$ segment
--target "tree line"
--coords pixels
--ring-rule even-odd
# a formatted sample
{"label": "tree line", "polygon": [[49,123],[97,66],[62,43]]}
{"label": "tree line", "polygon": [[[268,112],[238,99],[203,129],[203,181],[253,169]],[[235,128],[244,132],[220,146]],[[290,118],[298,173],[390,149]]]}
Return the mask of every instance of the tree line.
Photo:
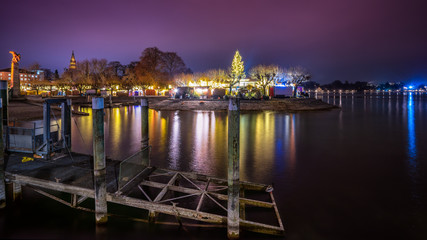
{"label": "tree line", "polygon": [[[33,89],[38,91],[43,88],[55,86],[62,91],[68,89],[75,89],[82,93],[88,89],[99,89],[104,88],[112,90],[116,86],[122,90],[126,90],[130,91],[135,88],[144,90],[150,87],[166,89],[170,86],[188,86],[190,82],[196,84],[214,87],[222,87],[225,85],[229,87],[229,93],[238,85],[242,79],[246,78],[245,67],[239,52],[236,51],[231,65],[229,69],[211,69],[204,72],[193,73],[185,64],[182,58],[175,52],[164,52],[155,47],[144,49],[138,61],[134,61],[127,65],[123,65],[117,61],[108,62],[106,59],[94,59],[78,61],[76,65],[76,69],[67,69],[60,77],[56,70],[54,74],[49,70],[45,70],[45,81],[33,81],[31,85]],[[260,91],[263,95],[267,95],[267,87],[274,84],[288,82],[295,86],[300,85],[310,79],[311,75],[308,71],[301,67],[292,67],[287,69],[281,68],[276,65],[258,65],[248,69],[248,77],[256,81],[256,89]],[[40,69],[39,64],[34,64],[29,68],[34,69]]]}

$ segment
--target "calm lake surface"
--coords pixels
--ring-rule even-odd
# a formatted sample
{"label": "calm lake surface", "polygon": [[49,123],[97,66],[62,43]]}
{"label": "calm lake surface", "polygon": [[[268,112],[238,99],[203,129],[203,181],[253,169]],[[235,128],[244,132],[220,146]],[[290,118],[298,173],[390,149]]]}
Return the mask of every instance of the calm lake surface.
{"label": "calm lake surface", "polygon": [[[330,111],[292,113],[272,112],[242,112],[240,123],[240,175],[242,180],[274,185],[274,193],[285,228],[287,239],[427,239],[427,95],[411,93],[395,95],[322,95],[315,96],[343,108]],[[4,226],[1,237],[85,238],[104,237],[114,238],[169,239],[196,239],[205,238],[226,239],[226,229],[180,229],[176,227],[158,226],[150,227],[144,223],[117,218],[110,218],[106,229],[95,229],[93,214],[71,209],[58,203],[30,193],[24,189],[24,199],[18,209],[8,210],[0,219],[0,227]],[[149,111],[151,164],[159,167],[187,171],[194,171],[209,175],[226,178],[227,170],[227,112],[195,111]],[[114,159],[123,159],[140,149],[140,107],[134,106],[105,110],[105,140],[107,156]],[[72,127],[73,141],[73,152],[92,153],[92,117],[76,117]],[[241,237],[253,239],[276,239],[276,237],[245,232]]]}

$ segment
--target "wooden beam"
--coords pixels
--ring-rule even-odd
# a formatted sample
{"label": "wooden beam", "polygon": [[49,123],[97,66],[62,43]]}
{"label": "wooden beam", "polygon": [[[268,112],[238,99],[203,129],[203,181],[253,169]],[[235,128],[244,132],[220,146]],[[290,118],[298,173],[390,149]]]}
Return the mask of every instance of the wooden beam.
{"label": "wooden beam", "polygon": [[[274,204],[269,202],[266,202],[252,199],[244,198],[240,198],[239,201],[248,205],[267,208],[273,208]],[[198,193],[202,194],[204,192],[199,190],[180,186],[168,186],[168,190],[184,193],[189,194],[193,194]],[[140,185],[151,187],[164,189],[167,185],[167,184],[150,181],[143,181]],[[221,194],[215,192],[207,191],[206,193],[211,195],[221,200],[227,201],[228,197],[227,195]]]}
{"label": "wooden beam", "polygon": [[120,189],[115,193],[126,195],[127,195],[141,182],[151,174],[155,169],[155,167],[146,167],[143,171],[139,172],[136,176],[129,181]]}
{"label": "wooden beam", "polygon": [[156,197],[153,201],[153,202],[157,202],[161,200],[167,192],[169,187],[173,186],[173,185],[176,180],[178,176],[178,173],[174,175],[169,181],[167,185],[165,185],[161,191]]}
{"label": "wooden beam", "polygon": [[[175,173],[179,173],[184,176],[185,176],[190,179],[205,182],[207,182],[209,178],[211,182],[217,184],[227,186],[227,180],[222,179],[210,176],[199,174],[192,172],[184,172],[175,170],[171,170],[158,168],[157,170],[160,171]],[[270,185],[264,184],[256,183],[245,181],[239,181],[240,185],[245,188],[245,190],[261,191],[265,191],[269,186]]]}
{"label": "wooden beam", "polygon": [[11,174],[6,172],[6,177],[14,182],[20,183],[22,185],[28,185],[52,190],[74,194],[87,197],[94,198],[94,190],[66,184],[51,181],[47,180],[39,179],[32,177],[21,175],[15,174]]}
{"label": "wooden beam", "polygon": [[176,216],[177,212],[180,217],[212,223],[219,223],[223,224],[226,223],[226,217],[214,214],[202,212],[198,212],[194,210],[183,208],[157,203],[147,201],[130,197],[112,194],[107,194],[107,200],[110,202],[147,210],[166,214]]}

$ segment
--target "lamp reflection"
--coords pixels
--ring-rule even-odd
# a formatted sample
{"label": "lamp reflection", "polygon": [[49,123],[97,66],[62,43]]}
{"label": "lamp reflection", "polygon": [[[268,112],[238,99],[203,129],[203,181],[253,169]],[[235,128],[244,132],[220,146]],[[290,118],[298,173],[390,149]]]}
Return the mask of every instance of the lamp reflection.
{"label": "lamp reflection", "polygon": [[[210,124],[210,121],[215,121],[213,118],[212,120],[209,112],[196,112],[195,115],[195,128],[194,126],[195,134],[193,148],[192,165],[192,169],[205,173],[210,173],[212,165],[212,161],[210,159],[210,153],[209,149],[210,145],[210,138],[213,132],[215,132],[215,124]],[[211,116],[214,118],[214,115]]]}
{"label": "lamp reflection", "polygon": [[414,102],[412,93],[409,93],[407,101],[407,118],[408,138],[408,157],[410,166],[412,171],[416,170],[417,164],[416,160],[417,156],[416,140],[415,127],[414,106]]}
{"label": "lamp reflection", "polygon": [[169,146],[169,155],[171,160],[170,163],[170,168],[174,169],[178,169],[179,167],[180,146],[179,144],[181,139],[180,134],[180,124],[181,124],[179,115],[177,110],[174,114],[172,124],[172,128]]}

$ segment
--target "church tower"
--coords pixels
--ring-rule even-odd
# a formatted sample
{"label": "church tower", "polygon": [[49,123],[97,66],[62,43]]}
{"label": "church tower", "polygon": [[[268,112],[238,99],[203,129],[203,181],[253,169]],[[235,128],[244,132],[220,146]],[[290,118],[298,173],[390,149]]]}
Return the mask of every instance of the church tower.
{"label": "church tower", "polygon": [[74,51],[72,51],[72,55],[70,61],[69,70],[75,70],[76,68],[76,62],[74,54]]}

